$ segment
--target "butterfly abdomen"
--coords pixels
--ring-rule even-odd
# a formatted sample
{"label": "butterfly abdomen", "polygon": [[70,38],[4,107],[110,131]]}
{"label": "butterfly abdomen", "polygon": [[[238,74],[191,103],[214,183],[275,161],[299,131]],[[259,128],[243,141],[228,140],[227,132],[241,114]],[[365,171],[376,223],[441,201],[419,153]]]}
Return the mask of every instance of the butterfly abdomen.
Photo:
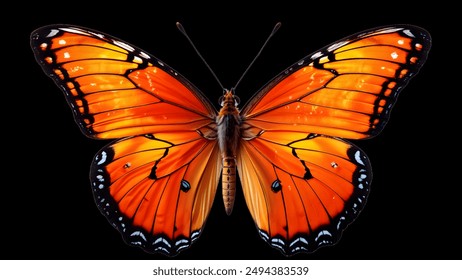
{"label": "butterfly abdomen", "polygon": [[227,91],[224,96],[222,102],[222,107],[216,119],[218,140],[219,145],[223,162],[222,175],[222,194],[226,213],[230,216],[234,205],[236,190],[236,158],[240,126],[241,121],[238,109],[236,107],[236,101],[234,95],[229,91]]}
{"label": "butterfly abdomen", "polygon": [[236,168],[235,157],[226,156],[223,160],[222,179],[222,194],[226,213],[229,215],[231,214],[234,205],[236,190]]}

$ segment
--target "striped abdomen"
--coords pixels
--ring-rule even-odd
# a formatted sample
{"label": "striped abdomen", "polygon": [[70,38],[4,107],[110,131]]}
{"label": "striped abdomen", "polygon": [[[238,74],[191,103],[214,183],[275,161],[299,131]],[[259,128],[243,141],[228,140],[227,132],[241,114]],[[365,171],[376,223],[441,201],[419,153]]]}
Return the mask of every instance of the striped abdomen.
{"label": "striped abdomen", "polygon": [[235,157],[226,156],[223,158],[222,181],[222,193],[226,214],[230,215],[232,211],[235,199],[236,189],[236,166]]}

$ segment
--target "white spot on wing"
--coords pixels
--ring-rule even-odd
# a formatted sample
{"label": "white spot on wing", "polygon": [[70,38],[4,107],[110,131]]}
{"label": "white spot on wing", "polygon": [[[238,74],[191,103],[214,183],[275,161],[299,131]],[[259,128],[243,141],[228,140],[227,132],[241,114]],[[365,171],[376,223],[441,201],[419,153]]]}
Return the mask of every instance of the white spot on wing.
{"label": "white spot on wing", "polygon": [[296,244],[294,243],[301,242],[305,244],[308,244],[308,241],[304,238],[298,237],[300,238],[296,238],[292,243],[291,241],[290,246],[291,247],[294,245]]}
{"label": "white spot on wing", "polygon": [[279,248],[284,251],[283,246],[284,245],[285,245],[283,240],[282,240],[278,238],[275,238],[271,239],[271,245],[275,247]]}
{"label": "white spot on wing", "polygon": [[50,29],[50,33],[45,37],[53,37],[60,31],[57,29],[53,29],[51,31]]}
{"label": "white spot on wing", "polygon": [[144,62],[143,61],[140,57],[136,56],[134,56],[133,62],[140,64]]}
{"label": "white spot on wing", "polygon": [[133,232],[130,236],[137,236],[141,237],[145,242],[146,240],[146,238],[143,233],[139,231],[137,231]]}
{"label": "white spot on wing", "polygon": [[342,42],[338,42],[334,44],[333,44],[326,49],[330,52],[335,50],[349,43],[349,41],[340,41]]}
{"label": "white spot on wing", "polygon": [[[72,33],[79,34],[87,36],[90,35],[82,30],[73,28],[60,28],[61,30]],[[58,32],[58,30],[55,31]]]}
{"label": "white spot on wing", "polygon": [[363,165],[363,166],[365,165],[361,158],[361,153],[360,151],[356,151],[355,156],[354,156],[357,163]]}
{"label": "white spot on wing", "polygon": [[404,31],[403,29],[403,33],[410,37],[415,38],[415,36],[409,29],[405,29]]}
{"label": "white spot on wing", "polygon": [[380,30],[379,30],[373,33],[374,34],[380,34],[391,33],[396,32],[402,30],[402,28],[385,28]]}
{"label": "white spot on wing", "polygon": [[157,238],[153,243],[154,244],[162,243],[169,247],[170,248],[171,248],[171,244],[164,238],[160,237],[161,238]]}
{"label": "white spot on wing", "polygon": [[102,151],[101,154],[101,159],[95,164],[99,165],[104,164],[106,162],[107,158],[107,153],[104,151]]}
{"label": "white spot on wing", "polygon": [[315,241],[318,241],[318,239],[323,237],[324,236],[328,236],[332,237],[332,235],[329,231],[325,230],[321,230],[323,231],[320,231],[318,235],[315,239]]}
{"label": "white spot on wing", "polygon": [[123,42],[117,41],[118,40],[113,40],[113,42],[114,44],[127,50],[133,52],[135,49],[131,46]]}
{"label": "white spot on wing", "polygon": [[322,56],[324,54],[322,52],[318,52],[314,54],[311,56],[311,60],[312,58],[313,60],[318,58]]}
{"label": "white spot on wing", "polygon": [[259,230],[259,232],[263,239],[266,241],[270,238],[269,237],[267,233],[261,230]]}
{"label": "white spot on wing", "polygon": [[143,52],[140,52],[139,55],[144,58],[146,59],[150,59],[151,57],[147,54]]}
{"label": "white spot on wing", "polygon": [[343,215],[339,220],[339,222],[337,224],[337,230],[339,230],[341,225],[342,225],[345,220],[345,218]]}

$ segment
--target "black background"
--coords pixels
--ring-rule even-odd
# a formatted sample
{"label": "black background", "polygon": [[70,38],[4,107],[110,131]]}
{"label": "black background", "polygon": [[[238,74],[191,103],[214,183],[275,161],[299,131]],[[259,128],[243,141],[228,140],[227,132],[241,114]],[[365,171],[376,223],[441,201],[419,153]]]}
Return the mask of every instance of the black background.
{"label": "black background", "polygon": [[[399,23],[418,25],[428,30],[433,38],[433,46],[426,64],[401,94],[385,130],[373,139],[356,142],[369,156],[373,167],[374,177],[368,202],[356,221],[346,229],[339,243],[334,246],[322,248],[311,254],[295,255],[295,259],[460,259],[461,242],[455,228],[460,218],[460,161],[460,146],[454,133],[459,129],[457,104],[460,91],[451,69],[460,58],[455,43],[445,46],[443,42],[455,39],[449,14],[454,8],[444,6],[442,15],[439,8],[411,3],[406,8],[395,2],[380,2],[343,6],[332,3],[319,4],[306,2],[255,3],[250,6],[217,2],[206,5],[173,1],[169,4],[152,1],[144,4],[127,2],[94,5],[77,2],[56,5],[43,2],[11,10],[15,22],[5,22],[2,41],[3,67],[2,83],[3,155],[0,211],[1,221],[0,259],[167,259],[162,255],[148,254],[140,249],[126,245],[119,234],[100,213],[94,203],[88,176],[90,163],[94,155],[107,142],[88,139],[79,130],[61,92],[36,63],[29,45],[29,35],[34,29],[44,25],[62,23],[84,26],[110,34],[133,44],[156,56],[184,75],[215,102],[221,94],[221,88],[175,25],[177,21],[181,22],[196,45],[225,87],[232,87],[254,57],[276,22],[282,22],[282,26],[237,88],[237,93],[244,102],[270,79],[299,59],[334,41],[368,28]],[[240,192],[233,214],[226,217],[220,195],[216,200],[202,235],[192,247],[178,255],[176,259],[286,259],[280,253],[265,243],[259,236]]]}

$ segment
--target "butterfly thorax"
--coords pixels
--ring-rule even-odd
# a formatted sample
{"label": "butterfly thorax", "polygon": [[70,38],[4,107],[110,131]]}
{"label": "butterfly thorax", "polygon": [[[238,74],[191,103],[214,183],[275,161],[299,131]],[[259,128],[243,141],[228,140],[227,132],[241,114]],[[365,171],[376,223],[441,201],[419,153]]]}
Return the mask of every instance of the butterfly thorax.
{"label": "butterfly thorax", "polygon": [[237,107],[238,101],[237,97],[230,91],[226,91],[221,101],[221,108],[217,117],[216,117],[218,141],[223,162],[222,177],[222,192],[226,214],[230,215],[232,211],[234,203],[236,190],[236,157],[240,135],[239,131],[240,131],[241,118]]}

